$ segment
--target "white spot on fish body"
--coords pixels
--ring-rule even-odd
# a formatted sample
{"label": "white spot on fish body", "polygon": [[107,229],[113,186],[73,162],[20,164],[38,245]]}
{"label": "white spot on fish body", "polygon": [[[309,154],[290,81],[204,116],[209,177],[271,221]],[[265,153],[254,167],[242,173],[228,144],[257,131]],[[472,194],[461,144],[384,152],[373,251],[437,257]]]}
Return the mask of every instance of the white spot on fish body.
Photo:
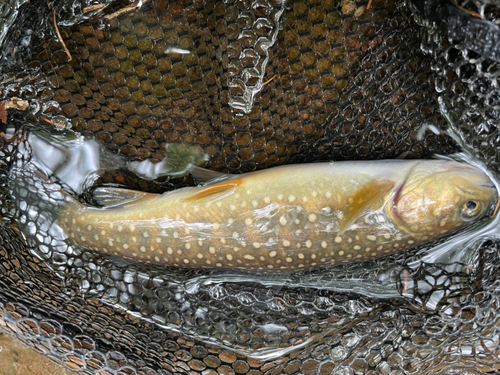
{"label": "white spot on fish body", "polygon": [[105,235],[106,233],[103,229],[101,232],[101,235]]}
{"label": "white spot on fish body", "polygon": [[288,201],[292,203],[293,202],[297,199],[296,198],[294,195],[289,195],[288,197]]}
{"label": "white spot on fish body", "polygon": [[179,239],[179,233],[178,232],[174,232],[173,234],[173,238],[177,239],[178,237]]}
{"label": "white spot on fish body", "polygon": [[282,200],[284,196],[282,195],[284,194],[279,193],[281,194],[278,194],[277,198],[278,200]]}
{"label": "white spot on fish body", "polygon": [[343,213],[344,212],[340,212],[337,214],[337,218],[340,220],[342,220],[344,216]]}
{"label": "white spot on fish body", "polygon": [[145,253],[146,252],[146,248],[143,246],[142,246],[138,249],[142,252]]}
{"label": "white spot on fish body", "polygon": [[213,223],[212,226],[214,230],[218,230],[220,228],[220,224],[218,223]]}
{"label": "white spot on fish body", "polygon": [[376,241],[376,236],[372,235],[368,235],[367,238],[368,240],[372,241]]}
{"label": "white spot on fish body", "polygon": [[245,223],[248,227],[249,226],[252,224],[252,219],[248,218],[246,220],[245,218]]}
{"label": "white spot on fish body", "polygon": [[167,249],[167,253],[171,255],[172,253],[173,255],[173,251],[171,247],[168,247]]}
{"label": "white spot on fish body", "polygon": [[162,241],[161,237],[156,237],[155,240],[159,245]]}
{"label": "white spot on fish body", "polygon": [[130,231],[133,231],[131,232],[135,231],[136,228],[135,225],[131,224],[129,227]]}
{"label": "white spot on fish body", "polygon": [[230,209],[231,211],[235,211],[236,210],[236,206],[234,204],[230,204]]}
{"label": "white spot on fish body", "polygon": [[334,240],[336,244],[337,243],[341,243],[342,242],[342,238],[338,236],[336,236]]}
{"label": "white spot on fish body", "polygon": [[327,191],[325,194],[326,198],[331,198],[331,196],[332,196],[330,191]]}
{"label": "white spot on fish body", "polygon": [[290,245],[290,241],[286,240],[285,239],[282,243],[284,247],[289,247]]}
{"label": "white spot on fish body", "polygon": [[222,205],[223,204],[219,201],[216,202],[217,207],[219,207],[219,209]]}
{"label": "white spot on fish body", "polygon": [[121,232],[123,231],[123,226],[122,225],[118,225],[118,231]]}
{"label": "white spot on fish body", "polygon": [[99,240],[99,236],[96,234],[95,233],[94,238],[97,242]]}
{"label": "white spot on fish body", "polygon": [[312,195],[313,197],[317,197],[317,192],[316,191],[312,191]]}
{"label": "white spot on fish body", "polygon": [[260,248],[261,246],[262,245],[258,242],[253,242],[253,244],[252,245],[256,248]]}
{"label": "white spot on fish body", "polygon": [[266,204],[269,204],[271,201],[270,197],[267,197],[267,196],[263,199]]}
{"label": "white spot on fish body", "polygon": [[287,220],[285,216],[286,215],[282,215],[279,220],[280,224],[284,226],[287,224]]}
{"label": "white spot on fish body", "polygon": [[312,223],[316,222],[317,218],[317,216],[313,213],[311,213],[308,218],[311,223]]}
{"label": "white spot on fish body", "polygon": [[353,250],[360,250],[361,248],[361,246],[357,245],[356,244],[353,248],[355,249]]}
{"label": "white spot on fish body", "polygon": [[92,230],[92,226],[90,225],[88,225],[87,228],[88,231],[91,231]]}
{"label": "white spot on fish body", "polygon": [[135,242],[133,243],[137,242],[137,238],[134,236],[132,236],[132,242]]}
{"label": "white spot on fish body", "polygon": [[258,202],[254,199],[255,200],[251,200],[253,201],[251,202],[253,207],[257,207],[258,206]]}
{"label": "white spot on fish body", "polygon": [[238,238],[239,237],[239,233],[237,232],[233,232],[232,236],[235,238]]}
{"label": "white spot on fish body", "polygon": [[300,225],[300,220],[299,219],[295,219],[294,223],[298,225],[299,223]]}
{"label": "white spot on fish body", "polygon": [[322,241],[321,244],[322,248],[326,248],[327,246],[327,242],[326,241]]}
{"label": "white spot on fish body", "polygon": [[211,246],[210,248],[209,246],[209,251],[211,254],[215,254],[216,252],[215,248]]}
{"label": "white spot on fish body", "polygon": [[144,233],[143,231],[143,235],[145,238],[149,237],[149,234],[146,230]]}
{"label": "white spot on fish body", "polygon": [[123,243],[123,248],[126,249],[130,248],[129,247],[129,245],[125,243],[124,245]]}
{"label": "white spot on fish body", "polygon": [[312,244],[313,243],[309,240],[307,240],[305,244],[307,248],[311,248]]}

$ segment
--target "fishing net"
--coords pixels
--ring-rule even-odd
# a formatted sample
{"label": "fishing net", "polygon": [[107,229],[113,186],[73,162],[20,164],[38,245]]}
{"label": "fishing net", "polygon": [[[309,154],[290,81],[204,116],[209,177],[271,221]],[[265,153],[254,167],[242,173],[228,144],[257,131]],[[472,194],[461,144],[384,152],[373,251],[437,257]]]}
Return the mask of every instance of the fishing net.
{"label": "fishing net", "polygon": [[[29,174],[30,134],[41,129],[53,135],[74,131],[92,138],[125,160],[162,160],[166,144],[185,142],[209,155],[208,169],[241,173],[283,164],[327,160],[355,160],[406,157],[423,158],[460,151],[459,145],[444,133],[449,128],[461,135],[464,146],[472,149],[493,170],[497,171],[498,73],[499,7],[492,1],[373,1],[369,10],[366,3],[350,0],[268,1],[194,1],[172,2],[157,0],[139,7],[121,3],[84,11],[91,4],[37,2],[5,4],[4,26],[14,25],[6,34],[1,53],[3,106],[15,105],[15,97],[28,105],[8,111],[0,157],[0,183],[3,223],[0,229],[0,327],[58,363],[85,374],[307,374],[349,374],[494,373],[500,369],[497,324],[499,260],[496,241],[480,241],[468,258],[446,263],[425,261],[423,248],[359,264],[280,275],[169,269],[106,259],[84,249],[61,251],[48,223],[52,218],[43,207],[24,206],[15,200],[39,192],[40,182],[35,173]],[[148,182],[119,165],[99,172],[94,184],[119,183],[137,189],[156,192],[191,184],[190,178],[165,178]],[[57,36],[54,20],[66,49]]]}

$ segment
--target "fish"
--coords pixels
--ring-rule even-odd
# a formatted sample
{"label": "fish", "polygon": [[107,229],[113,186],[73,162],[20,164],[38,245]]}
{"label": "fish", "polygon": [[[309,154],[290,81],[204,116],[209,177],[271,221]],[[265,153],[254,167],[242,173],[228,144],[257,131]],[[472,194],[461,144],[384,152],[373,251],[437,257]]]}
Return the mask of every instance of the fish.
{"label": "fish", "polygon": [[316,268],[372,259],[407,250],[449,235],[485,217],[497,200],[497,189],[486,173],[470,165],[450,160],[382,160],[378,161],[350,161],[287,165],[240,175],[221,174],[194,167],[192,173],[194,178],[204,182],[198,186],[183,188],[159,195],[119,188],[103,187],[96,189],[95,196],[105,207],[96,207],[83,204],[71,197],[67,198],[58,210],[57,222],[66,235],[68,244],[94,250],[102,254],[119,256],[138,262],[185,268],[225,268],[251,270],[288,271]]}

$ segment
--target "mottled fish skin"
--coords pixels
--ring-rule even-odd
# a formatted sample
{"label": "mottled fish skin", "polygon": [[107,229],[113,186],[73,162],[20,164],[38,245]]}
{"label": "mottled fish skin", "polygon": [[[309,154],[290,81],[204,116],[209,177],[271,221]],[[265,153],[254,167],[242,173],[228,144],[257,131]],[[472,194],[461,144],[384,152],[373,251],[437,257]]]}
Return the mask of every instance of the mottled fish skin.
{"label": "mottled fish skin", "polygon": [[[491,181],[483,172],[462,163],[440,160],[414,161],[342,162],[284,166],[233,177],[210,185],[182,189],[156,196],[149,195],[140,200],[124,206],[102,209],[84,206],[76,202],[68,203],[60,213],[59,223],[68,236],[69,243],[109,254],[117,255],[137,261],[182,267],[225,268],[280,270],[295,270],[370,259],[404,250],[453,232],[483,217],[496,199],[496,191]],[[340,228],[348,220],[347,216],[356,219],[346,228]],[[373,197],[366,208],[362,204],[370,193]],[[380,195],[372,194],[374,188]]]}

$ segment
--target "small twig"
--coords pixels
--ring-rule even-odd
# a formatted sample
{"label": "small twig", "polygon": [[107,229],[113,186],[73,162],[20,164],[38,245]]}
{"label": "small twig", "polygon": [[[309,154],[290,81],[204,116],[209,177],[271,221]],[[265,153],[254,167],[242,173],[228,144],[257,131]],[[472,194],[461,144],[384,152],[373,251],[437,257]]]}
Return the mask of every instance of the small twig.
{"label": "small twig", "polygon": [[53,125],[63,128],[67,128],[67,126],[65,126],[65,125],[54,121],[50,119],[44,118],[40,118],[43,120]]}
{"label": "small twig", "polygon": [[1,122],[5,124],[7,123],[7,111],[4,104],[0,102],[0,122]]}
{"label": "small twig", "polygon": [[99,9],[105,6],[105,4],[94,4],[96,5],[89,6],[84,8],[83,11],[85,13],[98,9]]}
{"label": "small twig", "polygon": [[463,7],[458,5],[455,0],[450,0],[453,4],[454,5],[458,8],[469,14],[474,17],[479,18],[483,18],[483,16],[482,15],[478,13],[467,9]]}
{"label": "small twig", "polygon": [[474,267],[470,266],[464,266],[465,268],[470,270],[474,270]]}
{"label": "small twig", "polygon": [[69,58],[69,61],[73,60],[72,59],[72,57],[60,33],[58,28],[56,18],[56,14],[54,10],[53,14],[53,18],[56,32],[59,39],[66,53]]}
{"label": "small twig", "polygon": [[368,2],[366,6],[366,10],[368,10],[371,6],[372,0],[368,0]]}
{"label": "small twig", "polygon": [[407,270],[404,270],[404,279],[403,290],[403,294],[406,294],[407,290],[407,284],[408,274]]}
{"label": "small twig", "polygon": [[263,88],[265,85],[269,83],[277,77],[277,74],[275,74],[275,75],[265,82],[260,85],[259,90]]}
{"label": "small twig", "polygon": [[133,3],[111,14],[105,16],[103,17],[109,20],[110,20],[120,16],[121,15],[125,13],[129,12],[133,10],[137,7],[137,4]]}
{"label": "small twig", "polygon": [[396,141],[395,137],[392,134],[386,127],[382,126],[381,125],[381,129],[392,138],[393,141]]}
{"label": "small twig", "polygon": [[496,205],[494,209],[493,216],[492,214],[493,218],[496,214],[500,206],[500,198],[499,198]]}

